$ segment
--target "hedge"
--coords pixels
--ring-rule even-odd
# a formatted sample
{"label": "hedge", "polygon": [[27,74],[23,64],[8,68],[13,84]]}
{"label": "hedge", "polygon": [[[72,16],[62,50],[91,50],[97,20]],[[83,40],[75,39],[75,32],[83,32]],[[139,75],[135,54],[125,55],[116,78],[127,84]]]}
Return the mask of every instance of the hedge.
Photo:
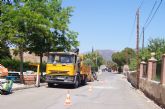
{"label": "hedge", "polygon": [[[18,71],[19,73],[20,69],[20,62],[21,64],[20,60],[11,59],[9,58],[5,58],[7,59],[2,59],[0,60],[0,64],[1,64],[7,68],[8,68],[9,71]],[[23,71],[26,72],[27,70],[31,70],[36,72],[37,68],[31,65],[30,66],[30,62],[24,62],[23,65]],[[45,71],[46,67],[46,65],[44,62],[42,65],[42,71]]]}

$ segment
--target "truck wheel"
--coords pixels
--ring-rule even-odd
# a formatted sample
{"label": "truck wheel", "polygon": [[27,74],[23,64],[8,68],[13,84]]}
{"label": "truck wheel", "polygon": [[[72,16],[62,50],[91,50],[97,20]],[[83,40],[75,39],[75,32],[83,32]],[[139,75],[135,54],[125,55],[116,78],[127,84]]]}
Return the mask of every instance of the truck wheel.
{"label": "truck wheel", "polygon": [[53,87],[54,84],[52,83],[48,83],[48,87]]}
{"label": "truck wheel", "polygon": [[79,82],[77,78],[76,81],[74,85],[74,88],[78,88],[79,84]]}

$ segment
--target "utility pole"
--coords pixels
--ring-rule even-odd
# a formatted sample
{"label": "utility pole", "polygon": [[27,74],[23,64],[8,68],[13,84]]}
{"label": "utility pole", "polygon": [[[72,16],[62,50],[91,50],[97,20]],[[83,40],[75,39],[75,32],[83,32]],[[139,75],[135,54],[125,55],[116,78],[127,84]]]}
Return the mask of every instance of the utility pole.
{"label": "utility pole", "polygon": [[94,51],[94,49],[92,45],[92,54]]}
{"label": "utility pole", "polygon": [[139,69],[139,62],[140,64],[139,59],[139,8],[136,13],[137,21],[137,31],[136,42],[137,40],[136,45],[136,55],[137,67],[136,65],[137,73],[137,90],[139,87],[139,72],[140,74]]}
{"label": "utility pole", "polygon": [[142,45],[142,51],[144,48],[144,26],[143,28],[143,34]]}

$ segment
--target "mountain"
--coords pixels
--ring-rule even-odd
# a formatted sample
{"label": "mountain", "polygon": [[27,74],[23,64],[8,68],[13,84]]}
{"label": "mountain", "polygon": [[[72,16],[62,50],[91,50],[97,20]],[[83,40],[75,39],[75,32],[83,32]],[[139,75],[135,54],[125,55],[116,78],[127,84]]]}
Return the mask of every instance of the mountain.
{"label": "mountain", "polygon": [[109,61],[107,60],[111,60],[111,58],[112,54],[116,52],[115,50],[97,50],[101,56],[102,56],[104,60]]}
{"label": "mountain", "polygon": [[[113,53],[118,52],[114,50],[110,50],[106,49],[107,50],[96,50],[98,53],[99,51],[99,53],[103,58],[105,61],[111,60],[111,57]],[[84,54],[91,53],[89,51],[87,52],[81,53]]]}

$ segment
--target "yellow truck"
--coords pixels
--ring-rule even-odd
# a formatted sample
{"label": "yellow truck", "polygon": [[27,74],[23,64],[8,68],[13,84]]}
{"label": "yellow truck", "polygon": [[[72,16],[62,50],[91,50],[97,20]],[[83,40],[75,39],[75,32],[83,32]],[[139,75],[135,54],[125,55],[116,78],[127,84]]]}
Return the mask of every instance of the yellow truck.
{"label": "yellow truck", "polygon": [[48,61],[46,67],[46,82],[48,83],[48,87],[52,87],[55,83],[56,84],[73,85],[76,88],[81,85],[85,85],[87,82],[87,76],[91,74],[91,70],[90,67],[83,64],[83,57],[78,55],[78,50],[75,52],[50,52],[48,57]]}

